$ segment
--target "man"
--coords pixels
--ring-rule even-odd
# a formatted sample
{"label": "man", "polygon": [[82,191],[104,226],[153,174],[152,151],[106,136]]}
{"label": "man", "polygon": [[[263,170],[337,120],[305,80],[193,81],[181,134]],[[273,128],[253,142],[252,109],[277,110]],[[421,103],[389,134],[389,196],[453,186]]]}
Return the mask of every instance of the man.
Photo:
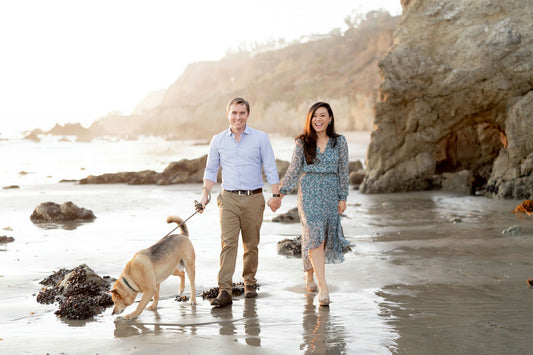
{"label": "man", "polygon": [[220,269],[218,275],[219,295],[211,301],[211,306],[220,307],[232,304],[232,279],[237,259],[239,233],[241,233],[243,242],[243,275],[246,299],[257,297],[255,277],[258,265],[258,248],[265,201],[262,191],[263,184],[262,167],[273,192],[274,204],[279,208],[281,201],[279,193],[279,177],[271,144],[266,133],[246,126],[250,111],[249,103],[244,98],[235,98],[228,103],[226,113],[229,123],[229,128],[213,137],[211,141],[204,176],[204,181],[200,203],[204,208],[207,203],[210,192],[217,179],[218,168],[222,167],[222,190],[217,199],[219,210],[221,233]]}

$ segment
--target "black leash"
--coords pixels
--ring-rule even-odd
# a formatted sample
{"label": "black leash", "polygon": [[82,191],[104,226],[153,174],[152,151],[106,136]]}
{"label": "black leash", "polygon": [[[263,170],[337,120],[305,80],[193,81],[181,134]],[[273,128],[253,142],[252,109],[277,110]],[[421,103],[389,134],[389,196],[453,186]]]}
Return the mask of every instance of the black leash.
{"label": "black leash", "polygon": [[[174,228],[163,237],[164,238],[168,236],[177,229],[182,226],[182,225],[196,214],[201,211],[206,207],[203,207],[199,202],[195,200],[194,202],[195,208],[195,212],[192,214],[186,219],[181,223]],[[208,199],[206,203],[206,205],[210,202],[211,196],[210,192],[208,195]]]}

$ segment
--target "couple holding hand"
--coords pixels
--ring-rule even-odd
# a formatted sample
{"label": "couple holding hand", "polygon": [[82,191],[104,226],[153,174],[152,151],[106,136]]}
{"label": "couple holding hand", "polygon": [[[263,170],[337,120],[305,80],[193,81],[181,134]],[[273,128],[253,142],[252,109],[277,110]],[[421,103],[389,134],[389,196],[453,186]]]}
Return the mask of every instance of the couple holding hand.
{"label": "couple holding hand", "polygon": [[222,166],[222,189],[217,199],[219,209],[221,232],[220,268],[218,273],[219,295],[210,302],[214,307],[222,307],[231,304],[232,280],[237,258],[239,232],[243,236],[243,275],[246,298],[257,297],[255,277],[258,265],[258,247],[265,203],[262,188],[263,184],[262,167],[273,194],[267,204],[274,213],[281,205],[282,198],[293,191],[298,186],[298,210],[302,225],[302,255],[307,291],[317,292],[320,306],[328,306],[330,302],[329,292],[325,277],[325,263],[341,263],[344,259],[342,250],[350,244],[344,237],[339,216],[345,211],[348,192],[348,149],[345,137],[335,132],[334,117],[330,104],[323,102],[314,103],[309,109],[303,133],[296,138],[294,151],[286,174],[280,183],[272,146],[266,133],[249,127],[247,123],[250,113],[250,104],[244,98],[234,98],[227,104],[226,111],[229,128],[213,137],[210,144],[200,202],[203,208],[208,203],[210,191],[217,180],[218,171]]}

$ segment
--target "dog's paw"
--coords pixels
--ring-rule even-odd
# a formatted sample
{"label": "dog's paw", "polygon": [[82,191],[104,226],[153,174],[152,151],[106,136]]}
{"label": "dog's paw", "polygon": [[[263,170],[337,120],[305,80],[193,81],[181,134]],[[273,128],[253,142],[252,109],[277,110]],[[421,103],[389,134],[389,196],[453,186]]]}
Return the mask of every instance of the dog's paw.
{"label": "dog's paw", "polygon": [[156,311],[157,310],[157,306],[151,306],[147,308],[147,310],[152,311]]}

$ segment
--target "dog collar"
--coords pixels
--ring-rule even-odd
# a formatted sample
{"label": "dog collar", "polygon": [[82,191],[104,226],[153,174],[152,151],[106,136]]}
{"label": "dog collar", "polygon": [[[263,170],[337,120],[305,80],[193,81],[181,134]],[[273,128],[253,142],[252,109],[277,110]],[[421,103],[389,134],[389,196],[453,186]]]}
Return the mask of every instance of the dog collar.
{"label": "dog collar", "polygon": [[135,292],[139,292],[133,288],[128,282],[124,276],[123,275],[122,279],[127,286],[132,290]]}

